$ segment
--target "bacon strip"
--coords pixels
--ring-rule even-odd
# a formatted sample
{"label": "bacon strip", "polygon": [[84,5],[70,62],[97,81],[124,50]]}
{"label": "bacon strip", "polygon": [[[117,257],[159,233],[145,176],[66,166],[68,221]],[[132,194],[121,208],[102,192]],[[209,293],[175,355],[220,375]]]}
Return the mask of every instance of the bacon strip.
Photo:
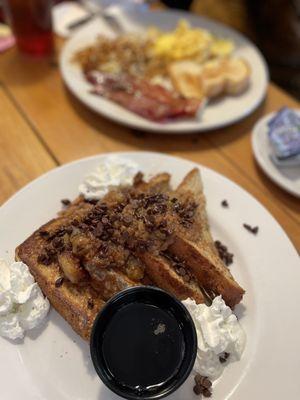
{"label": "bacon strip", "polygon": [[159,85],[150,83],[141,79],[137,79],[125,74],[115,75],[107,74],[96,71],[88,71],[86,75],[87,80],[94,85],[93,93],[102,96],[147,119],[159,122],[182,117],[194,117],[202,101],[195,99],[185,99],[181,97],[174,91],[169,90]]}

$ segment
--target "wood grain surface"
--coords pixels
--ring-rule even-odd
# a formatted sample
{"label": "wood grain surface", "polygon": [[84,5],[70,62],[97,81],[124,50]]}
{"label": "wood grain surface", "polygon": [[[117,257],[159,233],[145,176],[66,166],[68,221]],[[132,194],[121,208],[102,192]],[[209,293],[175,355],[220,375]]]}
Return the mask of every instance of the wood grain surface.
{"label": "wood grain surface", "polygon": [[13,103],[0,86],[0,188],[0,204],[23,186],[38,176],[56,166],[55,162],[39,139],[20,114]]}
{"label": "wood grain surface", "polygon": [[[0,193],[1,203],[27,182],[56,165],[93,154],[124,150],[147,150],[164,152],[192,160],[216,170],[234,181],[250,192],[270,211],[283,227],[300,252],[300,201],[279,188],[266,177],[255,163],[251,149],[250,136],[254,124],[260,117],[285,105],[299,108],[299,103],[274,85],[270,83],[265,101],[252,115],[235,125],[207,133],[187,135],[168,135],[144,133],[120,126],[90,111],[71,95],[63,84],[55,58],[47,59],[34,59],[20,55],[15,48],[0,56],[0,83],[2,87],[0,94],[0,182],[2,189]],[[57,41],[58,52],[63,42]]]}

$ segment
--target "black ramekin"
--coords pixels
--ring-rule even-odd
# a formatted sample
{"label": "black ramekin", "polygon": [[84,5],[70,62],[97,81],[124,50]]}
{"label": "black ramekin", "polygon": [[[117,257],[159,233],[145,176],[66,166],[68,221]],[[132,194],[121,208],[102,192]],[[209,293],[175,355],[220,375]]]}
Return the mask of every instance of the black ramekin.
{"label": "black ramekin", "polygon": [[[98,315],[94,323],[91,335],[90,346],[91,357],[96,371],[99,376],[105,385],[115,393],[123,398],[135,400],[142,399],[159,399],[171,394],[183,384],[189,375],[193,367],[195,361],[197,350],[197,337],[195,327],[191,317],[189,313],[182,303],[170,294],[158,288],[146,286],[139,286],[124,290],[116,295],[108,301],[102,310]],[[185,347],[182,363],[177,373],[161,388],[159,388],[155,391],[145,391],[140,394],[131,389],[126,388],[111,375],[105,363],[102,351],[102,346],[103,336],[110,320],[120,308],[131,303],[144,303],[154,305],[172,314],[178,322],[184,337]]]}

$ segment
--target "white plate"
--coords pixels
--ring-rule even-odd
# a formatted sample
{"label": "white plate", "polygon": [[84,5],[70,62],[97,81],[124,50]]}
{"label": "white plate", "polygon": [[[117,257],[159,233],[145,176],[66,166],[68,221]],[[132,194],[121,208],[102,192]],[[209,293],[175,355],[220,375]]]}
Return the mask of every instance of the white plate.
{"label": "white plate", "polygon": [[109,28],[102,19],[97,19],[80,29],[66,44],[61,54],[60,67],[64,81],[72,93],[87,106],[96,112],[119,123],[142,130],[169,133],[183,133],[203,131],[219,128],[236,122],[249,115],[261,102],[265,95],[268,81],[268,73],[265,61],[257,48],[243,36],[235,31],[223,25],[189,13],[174,11],[151,12],[142,7],[129,8],[121,8],[117,14],[119,20],[127,31],[143,31],[146,27],[155,25],[164,30],[174,29],[179,19],[185,18],[193,26],[201,27],[210,31],[218,36],[231,39],[236,45],[236,55],[242,57],[247,60],[251,67],[251,83],[249,89],[239,96],[227,96],[209,103],[202,114],[194,118],[165,123],[157,123],[149,121],[130,112],[115,103],[90,93],[91,86],[84,78],[79,66],[71,61],[75,52],[94,42],[98,34],[112,34]]}
{"label": "white plate", "polygon": [[[271,113],[257,122],[253,129],[252,136],[252,146],[255,158],[258,164],[269,178],[285,190],[294,195],[300,198],[300,166],[290,167],[279,167],[274,164],[270,158],[271,148],[268,137],[268,123],[275,113]],[[296,112],[300,115],[300,110],[293,110]]]}
{"label": "white plate", "polygon": [[[228,179],[205,167],[201,167],[207,201],[209,219],[214,237],[224,242],[235,255],[231,271],[246,291],[242,305],[238,306],[237,313],[247,334],[247,346],[241,361],[230,364],[214,387],[214,400],[243,400],[264,399],[281,400],[287,398],[295,400],[300,398],[299,372],[300,368],[300,343],[299,339],[300,319],[299,307],[300,301],[300,268],[298,255],[283,230],[265,208],[246,192]],[[50,317],[46,327],[39,332],[28,334],[23,344],[13,344],[0,337],[0,352],[1,400],[118,400],[99,380],[92,366],[88,346],[55,311],[51,310]],[[0,257],[13,260],[15,247],[43,223],[54,216],[60,208],[60,198],[75,198],[78,186],[85,174],[95,167],[106,155],[79,160],[53,170],[34,181],[16,194],[0,208]],[[163,171],[172,173],[175,185],[192,168],[199,165],[188,161],[156,153],[135,152],[122,154],[136,161],[145,173],[152,174]],[[192,384],[189,380],[170,398],[174,400],[193,399]],[[242,227],[243,222],[259,226],[259,232],[256,237]],[[231,206],[225,210],[220,204],[226,198]]]}

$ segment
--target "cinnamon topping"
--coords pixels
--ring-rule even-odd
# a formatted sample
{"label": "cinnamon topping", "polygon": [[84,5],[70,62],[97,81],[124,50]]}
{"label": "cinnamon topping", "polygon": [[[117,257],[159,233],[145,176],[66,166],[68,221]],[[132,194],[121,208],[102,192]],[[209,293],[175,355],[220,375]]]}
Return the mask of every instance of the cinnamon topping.
{"label": "cinnamon topping", "polygon": [[[99,202],[87,205],[83,198],[81,201],[84,207],[76,208],[71,223],[54,231],[41,234],[41,238],[47,240],[49,244],[45,247],[43,253],[38,256],[38,261],[45,265],[49,265],[58,259],[59,263],[63,262],[62,269],[66,278],[72,280],[78,280],[82,273],[81,268],[87,271],[92,279],[98,286],[103,274],[99,271],[112,271],[117,270],[121,272],[133,282],[141,282],[144,277],[144,267],[134,255],[148,251],[156,253],[165,252],[172,242],[172,236],[174,232],[182,232],[188,237],[198,205],[187,198],[177,199],[170,194],[162,193],[154,193],[150,191],[139,189],[143,187],[142,174],[138,174],[135,178],[133,186],[112,190]],[[172,264],[175,270],[186,282],[190,282],[194,279],[182,261],[172,258]],[[69,264],[65,263],[73,257],[72,264],[77,265],[76,270],[70,270]],[[171,259],[170,255],[163,255]]]}

